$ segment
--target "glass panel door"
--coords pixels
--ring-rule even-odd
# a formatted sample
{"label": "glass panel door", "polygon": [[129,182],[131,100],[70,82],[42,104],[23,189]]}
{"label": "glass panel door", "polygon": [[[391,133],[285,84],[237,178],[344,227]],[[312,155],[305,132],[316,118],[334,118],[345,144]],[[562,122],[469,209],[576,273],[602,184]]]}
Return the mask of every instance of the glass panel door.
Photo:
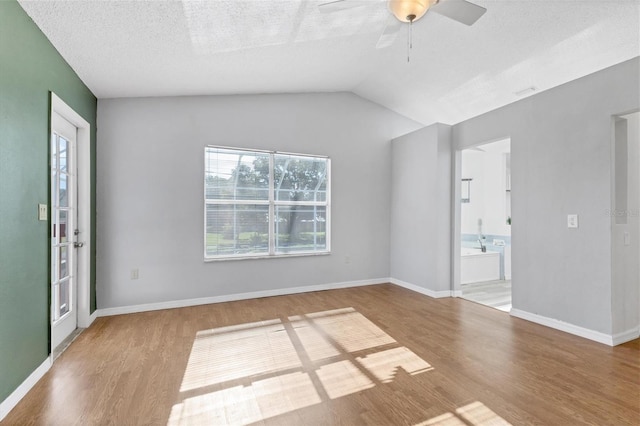
{"label": "glass panel door", "polygon": [[51,314],[52,328],[52,351],[77,327],[77,315],[75,306],[76,292],[76,259],[74,246],[77,212],[77,189],[75,155],[77,129],[73,125],[56,114],[52,115],[51,159],[51,288],[52,310]]}

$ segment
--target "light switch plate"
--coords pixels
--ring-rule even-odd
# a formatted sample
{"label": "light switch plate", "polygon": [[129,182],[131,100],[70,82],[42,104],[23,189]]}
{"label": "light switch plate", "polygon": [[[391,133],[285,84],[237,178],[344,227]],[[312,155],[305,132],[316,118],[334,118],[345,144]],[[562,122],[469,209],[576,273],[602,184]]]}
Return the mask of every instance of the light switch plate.
{"label": "light switch plate", "polygon": [[48,209],[47,204],[38,204],[38,220],[41,221],[47,221],[48,219]]}
{"label": "light switch plate", "polygon": [[578,222],[578,215],[576,214],[569,214],[567,217],[567,224],[568,228],[577,228],[579,227]]}

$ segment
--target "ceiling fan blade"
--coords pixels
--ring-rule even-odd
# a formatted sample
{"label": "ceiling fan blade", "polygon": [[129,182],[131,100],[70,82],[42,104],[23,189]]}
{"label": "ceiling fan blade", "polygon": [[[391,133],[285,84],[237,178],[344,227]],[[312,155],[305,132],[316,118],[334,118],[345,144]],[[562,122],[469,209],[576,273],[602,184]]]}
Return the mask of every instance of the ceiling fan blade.
{"label": "ceiling fan blade", "polygon": [[469,2],[465,0],[443,0],[431,7],[430,10],[454,20],[460,22],[469,26],[474,24],[486,11],[485,8]]}
{"label": "ceiling fan blade", "polygon": [[346,0],[336,0],[329,2],[318,5],[318,11],[325,13],[332,13],[338,11],[354,8],[360,6],[362,6],[362,2]]}
{"label": "ceiling fan blade", "polygon": [[378,41],[376,47],[377,49],[381,49],[392,45],[396,38],[402,25],[403,24],[392,15],[387,21],[385,28]]}

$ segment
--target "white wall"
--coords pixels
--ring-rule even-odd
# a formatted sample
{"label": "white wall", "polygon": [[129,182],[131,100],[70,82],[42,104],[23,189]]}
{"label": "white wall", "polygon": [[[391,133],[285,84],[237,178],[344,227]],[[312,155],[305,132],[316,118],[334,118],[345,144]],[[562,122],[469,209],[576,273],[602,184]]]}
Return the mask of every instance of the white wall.
{"label": "white wall", "polygon": [[[270,290],[389,277],[390,171],[391,139],[417,129],[420,125],[352,94],[330,94],[230,96],[224,97],[189,97],[98,100],[97,224],[98,230],[97,298],[99,308],[115,307]],[[325,256],[203,263],[203,147],[208,144],[326,155],[332,157],[332,254]],[[139,267],[139,280],[130,280],[130,270]]]}
{"label": "white wall", "polygon": [[498,235],[507,236],[512,233],[507,221],[506,165],[505,163],[505,152],[468,150],[463,150],[462,155],[462,178],[472,178],[470,185],[471,191],[470,203],[461,203],[461,213],[462,217],[461,228],[463,234],[478,234],[478,219],[481,218],[483,222],[482,231],[483,235]]}
{"label": "white wall", "polygon": [[484,216],[484,153],[479,151],[471,150],[464,150],[461,154],[461,173],[462,179],[472,179],[469,184],[470,192],[469,190],[470,199],[469,203],[461,203],[461,234],[476,234],[478,231],[478,218]]}
{"label": "white wall", "polygon": [[451,284],[451,171],[452,159],[450,126],[435,124],[392,141],[391,234],[391,278],[435,292],[450,292]]}
{"label": "white wall", "polygon": [[[611,116],[640,108],[639,57],[628,61],[461,123],[453,127],[453,139],[457,149],[463,149],[487,141],[511,137],[512,224],[513,307],[521,311],[564,322],[608,335],[612,333],[611,236],[611,220],[607,213],[611,206]],[[580,228],[567,229],[567,214],[580,214]]]}
{"label": "white wall", "polygon": [[[617,176],[620,170],[627,170],[626,176],[620,176],[624,182],[622,184],[627,187],[626,196],[626,210],[616,212],[615,205],[615,199],[612,203],[612,215],[611,219],[612,227],[612,294],[613,334],[624,333],[639,326],[640,320],[640,204],[640,113],[624,116],[626,127],[625,137],[627,147],[626,152],[620,154],[620,158],[615,158],[615,150],[613,163],[614,169],[613,176]],[[617,215],[626,219],[624,224],[616,224]],[[625,161],[626,167],[616,167],[619,161]],[[629,242],[625,245],[625,233],[628,234]],[[613,135],[618,137],[622,135]]]}

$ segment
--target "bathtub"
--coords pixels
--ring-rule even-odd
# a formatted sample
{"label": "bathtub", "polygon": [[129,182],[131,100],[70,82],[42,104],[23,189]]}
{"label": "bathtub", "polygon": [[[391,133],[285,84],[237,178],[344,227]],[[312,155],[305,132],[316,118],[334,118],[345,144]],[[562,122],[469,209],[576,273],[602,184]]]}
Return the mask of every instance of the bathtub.
{"label": "bathtub", "polygon": [[469,283],[500,280],[500,253],[491,251],[483,252],[478,248],[462,248],[461,253],[461,284],[465,284]]}

